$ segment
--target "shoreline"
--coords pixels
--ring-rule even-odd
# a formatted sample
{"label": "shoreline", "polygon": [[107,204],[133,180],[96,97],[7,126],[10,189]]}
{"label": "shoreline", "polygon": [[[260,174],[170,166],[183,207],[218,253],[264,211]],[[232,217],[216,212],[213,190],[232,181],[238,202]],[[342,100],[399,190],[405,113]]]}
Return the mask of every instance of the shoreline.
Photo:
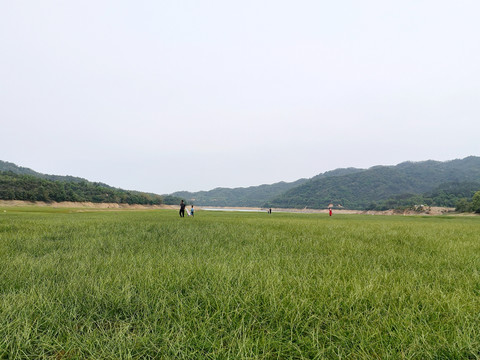
{"label": "shoreline", "polygon": [[[63,208],[103,209],[108,210],[146,210],[165,209],[176,210],[180,207],[177,205],[149,205],[129,204],[107,203],[77,202],[53,202],[14,200],[0,200],[0,207],[10,207],[35,206],[40,207]],[[398,210],[373,211],[371,210],[356,210],[336,209],[332,210],[334,214],[352,214],[375,215],[442,215],[446,214],[453,215],[461,215],[454,212],[455,208],[437,207],[428,207],[421,211],[408,210],[404,211]],[[239,211],[266,212],[268,208],[254,207],[242,207],[202,206],[195,206],[197,211]],[[304,209],[282,208],[272,208],[272,212],[299,213],[311,214],[315,213],[324,214],[328,214],[328,208],[324,209]]]}
{"label": "shoreline", "polygon": [[[381,211],[363,210],[333,209],[333,214],[352,214],[375,215],[441,215],[445,214],[454,215],[459,215],[455,212],[455,208],[439,207],[429,207],[422,211],[406,210],[395,210],[393,209]],[[272,213],[279,212],[312,214],[316,213],[321,214],[329,214],[329,208],[321,209],[305,209],[283,208],[272,208]],[[216,208],[219,211],[232,211],[236,210],[241,211],[251,211],[260,212],[267,211],[267,208],[245,207],[231,207],[209,206],[200,206],[197,208],[201,209],[214,211]]]}

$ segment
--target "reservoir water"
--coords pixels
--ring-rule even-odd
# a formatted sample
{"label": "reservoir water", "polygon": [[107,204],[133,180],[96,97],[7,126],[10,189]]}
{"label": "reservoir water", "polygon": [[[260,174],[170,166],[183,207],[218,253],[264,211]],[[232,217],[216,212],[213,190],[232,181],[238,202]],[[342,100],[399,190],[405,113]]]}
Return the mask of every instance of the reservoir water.
{"label": "reservoir water", "polygon": [[268,210],[264,209],[244,209],[226,208],[201,208],[201,210],[212,211],[229,211],[248,212],[265,212]]}

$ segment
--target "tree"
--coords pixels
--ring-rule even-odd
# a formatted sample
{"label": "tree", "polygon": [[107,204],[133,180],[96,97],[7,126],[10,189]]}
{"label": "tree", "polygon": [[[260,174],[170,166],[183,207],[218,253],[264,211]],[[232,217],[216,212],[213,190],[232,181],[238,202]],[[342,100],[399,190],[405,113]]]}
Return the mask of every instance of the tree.
{"label": "tree", "polygon": [[474,212],[479,213],[480,213],[480,191],[477,191],[474,195],[472,201],[472,208]]}
{"label": "tree", "polygon": [[467,213],[465,212],[470,212],[472,208],[472,204],[466,198],[462,198],[456,203],[455,210],[458,212]]}

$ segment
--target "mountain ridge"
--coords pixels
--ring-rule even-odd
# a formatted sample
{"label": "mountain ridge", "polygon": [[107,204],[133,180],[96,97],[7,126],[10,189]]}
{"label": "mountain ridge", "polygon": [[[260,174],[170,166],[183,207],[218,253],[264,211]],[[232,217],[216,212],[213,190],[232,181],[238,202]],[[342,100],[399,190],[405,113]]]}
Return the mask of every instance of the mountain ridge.
{"label": "mountain ridge", "polygon": [[[54,175],[41,173],[34,170],[30,168],[17,165],[13,163],[6,161],[0,160],[0,171],[6,172],[10,171],[16,174],[23,175],[29,175],[37,177],[44,179],[56,181],[79,182],[87,181],[88,182],[92,182],[84,178],[67,175]],[[99,182],[93,182],[99,184],[106,187],[113,188],[112,186]]]}
{"label": "mountain ridge", "polygon": [[91,182],[85,179],[71,176],[51,175],[39,173],[29,168],[19,166],[13,163],[0,160],[0,200],[17,200],[54,202],[62,202],[66,201],[77,202],[110,203],[129,204],[156,205],[165,204],[165,197],[155,194],[119,189],[100,182]]}
{"label": "mountain ridge", "polygon": [[301,208],[305,207],[318,208],[326,207],[331,203],[340,204],[343,208],[354,209],[365,209],[373,202],[387,199],[392,196],[408,193],[413,194],[421,194],[432,190],[443,183],[450,182],[480,182],[480,157],[470,156],[463,159],[450,160],[445,162],[430,160],[416,162],[406,161],[397,165],[387,166],[378,165],[358,172],[334,177],[320,178],[314,177],[307,182],[280,195],[269,202],[268,206],[281,207],[290,207]]}
{"label": "mountain ridge", "polygon": [[[480,182],[480,157],[470,156],[465,158],[445,161],[428,160],[415,162],[405,161],[395,165],[376,165],[367,169],[353,168],[339,168],[318,174],[309,179],[302,178],[292,182],[280,182],[247,187],[229,188],[219,187],[211,190],[195,192],[182,191],[161,195],[118,189],[102,183],[93,183],[80,177],[41,174],[33,170],[0,160],[0,175],[2,174],[3,187],[29,183],[27,191],[24,189],[17,194],[11,191],[0,191],[0,198],[9,199],[16,196],[25,197],[25,191],[30,192],[30,198],[45,197],[45,188],[52,192],[46,199],[66,198],[60,189],[60,194],[54,194],[60,183],[72,183],[77,185],[60,185],[68,190],[90,187],[88,191],[107,189],[111,192],[109,200],[113,197],[125,202],[125,196],[119,193],[126,192],[134,197],[141,193],[150,199],[154,197],[157,203],[162,196],[166,204],[177,204],[181,197],[189,203],[202,206],[263,207],[296,208],[325,208],[331,204],[347,209],[384,208],[389,205],[404,206],[415,201],[430,201],[435,204],[442,200],[450,205],[465,194],[470,194]],[[43,195],[35,194],[34,186],[43,187]],[[101,194],[97,194],[97,202],[107,201]],[[57,185],[48,184],[44,181],[55,181]],[[31,179],[42,179],[43,183]]]}

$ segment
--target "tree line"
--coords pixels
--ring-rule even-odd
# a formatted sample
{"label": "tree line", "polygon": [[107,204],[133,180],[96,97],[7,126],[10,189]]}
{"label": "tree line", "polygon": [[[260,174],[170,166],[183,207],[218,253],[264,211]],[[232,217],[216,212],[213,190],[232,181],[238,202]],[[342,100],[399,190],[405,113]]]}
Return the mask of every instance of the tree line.
{"label": "tree line", "polygon": [[371,210],[403,209],[410,208],[420,205],[447,207],[453,207],[457,208],[458,204],[468,202],[480,188],[480,183],[476,182],[449,182],[440,185],[433,190],[422,194],[401,194],[393,196],[385,200],[371,203],[366,209]]}
{"label": "tree line", "polygon": [[471,199],[465,198],[461,199],[456,205],[456,211],[461,212],[471,212],[480,213],[480,191],[477,191],[473,196]]}

